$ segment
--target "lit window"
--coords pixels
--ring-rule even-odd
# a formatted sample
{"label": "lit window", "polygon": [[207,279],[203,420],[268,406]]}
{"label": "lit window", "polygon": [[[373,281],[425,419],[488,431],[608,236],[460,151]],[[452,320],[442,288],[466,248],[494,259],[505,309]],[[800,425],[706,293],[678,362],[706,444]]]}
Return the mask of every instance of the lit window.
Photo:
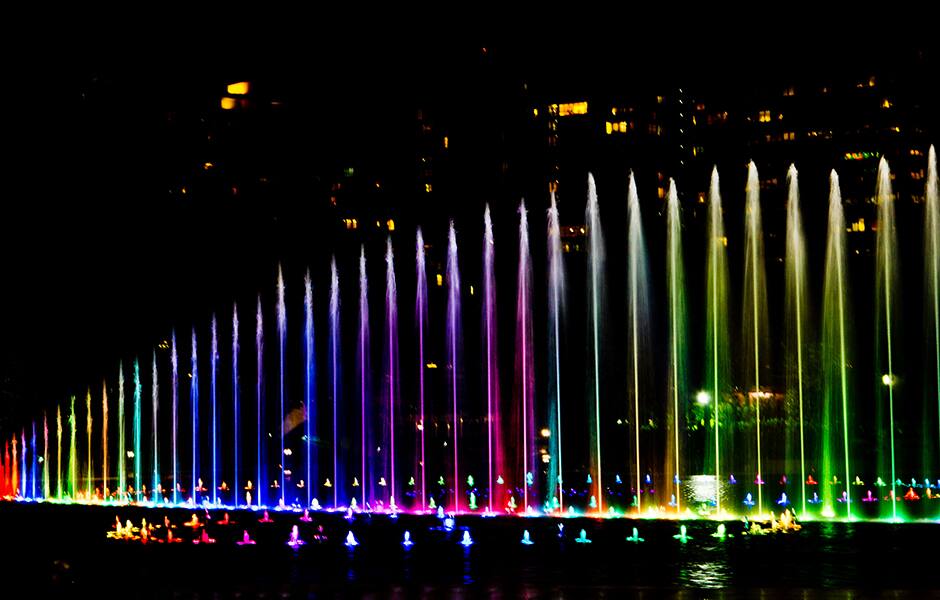
{"label": "lit window", "polygon": [[227,87],[227,93],[231,95],[245,95],[249,93],[250,87],[250,82],[245,81],[229,84]]}
{"label": "lit window", "polygon": [[204,170],[208,170],[212,168],[214,166],[212,162],[205,162],[203,166],[204,168]]}
{"label": "lit window", "polygon": [[438,286],[439,287],[443,286],[443,275],[439,273],[436,276],[437,287]]}
{"label": "lit window", "polygon": [[564,103],[558,104],[558,114],[562,117],[576,115],[583,115],[588,113],[588,105],[587,101],[579,101],[581,102]]}
{"label": "lit window", "polygon": [[763,123],[767,123],[771,121],[771,114],[769,110],[761,110],[759,113],[759,122]]}
{"label": "lit window", "polygon": [[231,110],[235,108],[236,104],[236,99],[228,97],[223,97],[221,100],[220,105],[223,110]]}
{"label": "lit window", "polygon": [[791,86],[791,87],[786,88],[784,91],[784,96],[790,97],[795,96],[795,88]]}
{"label": "lit window", "polygon": [[449,147],[449,140],[448,136],[444,136],[443,141],[443,145],[444,149],[448,149]]}
{"label": "lit window", "polygon": [[869,78],[868,83],[868,87],[875,87],[876,83],[876,78],[873,76]]}
{"label": "lit window", "polygon": [[472,285],[469,286],[470,295],[473,296],[474,296],[474,286]]}
{"label": "lit window", "polygon": [[395,230],[395,223],[393,219],[388,219],[386,224],[387,226],[388,231],[390,231],[390,232]]}
{"label": "lit window", "polygon": [[426,183],[425,186],[425,192],[428,193],[432,192],[432,184],[430,183]]}
{"label": "lit window", "polygon": [[538,113],[538,108],[533,108],[533,115],[534,117],[538,117],[539,111]]}
{"label": "lit window", "polygon": [[549,183],[549,193],[556,193],[558,189],[558,182],[556,181],[552,181],[550,182]]}
{"label": "lit window", "polygon": [[661,199],[665,198],[665,188],[663,187],[659,187],[657,188],[658,198]]}
{"label": "lit window", "polygon": [[791,141],[795,140],[795,132],[784,132],[783,137],[784,140]]}
{"label": "lit window", "polygon": [[886,109],[891,108],[892,104],[891,103],[888,99],[884,99],[882,103],[882,108]]}
{"label": "lit window", "polygon": [[613,125],[611,122],[607,121],[605,124],[605,131],[607,135],[611,134],[613,130]]}

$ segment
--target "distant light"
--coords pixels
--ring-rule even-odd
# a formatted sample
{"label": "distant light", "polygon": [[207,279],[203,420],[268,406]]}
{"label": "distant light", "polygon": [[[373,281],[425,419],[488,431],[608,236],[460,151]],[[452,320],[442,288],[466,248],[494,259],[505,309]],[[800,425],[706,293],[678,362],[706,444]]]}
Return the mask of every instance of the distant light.
{"label": "distant light", "polygon": [[881,379],[884,386],[892,386],[894,382],[894,378],[892,375],[888,374],[884,374]]}
{"label": "distant light", "polygon": [[588,113],[588,101],[579,101],[581,102],[562,103],[558,105],[558,113],[560,117],[576,115],[584,115]]}
{"label": "distant light", "polygon": [[208,170],[214,167],[214,164],[211,162],[205,162],[203,166],[204,170]]}
{"label": "distant light", "polygon": [[291,456],[292,454],[292,450],[289,448],[285,448],[284,451],[284,455],[287,456]]}
{"label": "distant light", "polygon": [[436,275],[436,280],[438,288],[439,287],[443,286],[443,275],[439,273],[439,274]]}
{"label": "distant light", "polygon": [[235,99],[230,97],[223,97],[221,100],[220,105],[223,110],[231,110],[235,108],[237,104]]}
{"label": "distant light", "polygon": [[448,149],[449,147],[449,138],[448,136],[444,136],[443,139],[443,145],[444,149]]}
{"label": "distant light", "polygon": [[127,458],[134,458],[135,455],[133,451],[127,451]]}
{"label": "distant light", "polygon": [[227,87],[227,93],[231,95],[245,95],[249,93],[250,89],[250,82],[245,81],[229,84]]}
{"label": "distant light", "polygon": [[436,363],[432,362],[429,362],[425,364],[428,369],[437,369],[438,367]]}
{"label": "distant light", "polygon": [[533,115],[534,117],[538,117],[539,112],[538,109],[539,108],[533,108]]}
{"label": "distant light", "polygon": [[426,183],[425,186],[425,192],[428,193],[432,192],[432,184],[430,183]]}
{"label": "distant light", "polygon": [[469,288],[470,295],[473,296],[474,294],[474,286],[472,285],[470,285]]}
{"label": "distant light", "polygon": [[388,219],[386,224],[387,226],[388,231],[390,231],[390,232],[395,230],[395,223],[393,219]]}
{"label": "distant light", "polygon": [[704,406],[710,404],[710,396],[708,392],[704,391],[699,391],[696,395],[696,400],[698,404]]}
{"label": "distant light", "polygon": [[551,431],[547,428],[542,428],[540,432],[541,436],[544,438],[549,438],[551,434]]}

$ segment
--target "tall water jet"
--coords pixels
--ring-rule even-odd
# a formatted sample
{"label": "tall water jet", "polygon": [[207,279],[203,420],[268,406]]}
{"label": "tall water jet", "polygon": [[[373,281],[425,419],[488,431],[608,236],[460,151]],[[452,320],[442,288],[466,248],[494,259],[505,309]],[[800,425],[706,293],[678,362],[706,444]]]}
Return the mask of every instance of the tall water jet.
{"label": "tall water jet", "polygon": [[49,452],[49,433],[47,415],[46,411],[43,411],[43,463],[42,471],[43,487],[42,494],[44,499],[50,498],[51,487],[50,483],[49,464],[50,459]]}
{"label": "tall water jet", "polygon": [[30,482],[31,498],[36,500],[37,496],[36,486],[37,474],[37,462],[36,439],[36,425],[35,421],[32,421],[32,428],[30,442],[30,453],[31,457],[30,466]]}
{"label": "tall water jet", "polygon": [[340,484],[338,463],[339,457],[339,410],[341,402],[339,395],[340,375],[340,322],[339,283],[335,257],[331,261],[331,278],[329,312],[330,316],[329,348],[330,356],[331,386],[332,414],[332,468],[333,508],[339,507],[339,494]]}
{"label": "tall water jet", "polygon": [[930,447],[936,452],[940,460],[940,199],[938,193],[937,161],[935,147],[931,145],[928,151],[928,160],[926,194],[924,247],[924,261],[925,303],[929,316],[927,320],[932,330],[932,343],[933,365],[935,378],[934,399],[937,409],[937,430],[933,445],[928,442],[931,436],[927,432],[932,428],[932,424],[927,424],[925,418],[924,452],[923,466],[926,473],[930,466],[937,467],[938,463],[929,464]]}
{"label": "tall water jet", "polygon": [[287,468],[286,464],[285,445],[285,360],[286,348],[285,344],[286,336],[286,310],[284,281],[281,266],[278,264],[277,291],[277,324],[279,344],[279,395],[280,417],[278,430],[280,437],[280,453],[278,458],[280,481],[280,501],[282,505],[286,503],[286,487],[285,476]]}
{"label": "tall water jet", "polygon": [[547,217],[548,236],[547,234],[549,268],[548,273],[548,303],[549,315],[548,346],[549,350],[548,373],[549,446],[548,486],[546,492],[546,504],[550,507],[553,503],[552,499],[557,497],[559,513],[564,511],[564,502],[562,424],[562,401],[560,368],[561,356],[560,322],[564,307],[565,276],[562,249],[560,224],[555,195],[553,191]]}
{"label": "tall water jet", "polygon": [[419,411],[417,428],[418,438],[418,453],[421,493],[421,511],[426,510],[427,506],[426,480],[425,411],[425,332],[428,326],[427,281],[424,240],[420,226],[416,234],[416,321],[418,332],[418,373]]}
{"label": "tall water jet", "polygon": [[716,513],[721,515],[721,467],[722,445],[721,414],[724,394],[729,385],[728,296],[727,238],[724,231],[723,213],[717,167],[712,170],[709,193],[706,272],[706,363],[706,392],[700,396],[711,406],[713,447],[707,451],[713,454],[712,459],[715,476],[715,497]]}
{"label": "tall water jet", "polygon": [[756,474],[758,506],[758,514],[763,515],[762,455],[761,438],[762,429],[761,422],[761,383],[762,357],[766,361],[768,345],[768,322],[767,297],[760,199],[760,182],[756,167],[752,160],[748,166],[746,197],[745,268],[744,298],[743,305],[744,325],[741,331],[745,332],[743,345],[745,362],[750,371],[750,378],[754,383],[753,397],[755,409]]}
{"label": "tall water jet", "polygon": [[152,360],[152,371],[151,388],[152,394],[151,398],[152,402],[152,458],[153,462],[151,488],[154,503],[161,502],[161,497],[162,487],[160,483],[159,468],[159,440],[158,433],[159,389],[156,353],[154,350]]}
{"label": "tall water jet", "polygon": [[516,470],[521,469],[513,480],[520,482],[523,488],[523,512],[528,514],[530,495],[537,495],[538,491],[535,485],[535,477],[538,472],[535,424],[535,381],[533,339],[533,325],[531,299],[532,278],[527,212],[523,201],[519,209],[520,216],[516,316],[516,355],[515,374],[517,399],[514,403],[514,431],[521,433],[521,443],[516,446]]}
{"label": "tall water jet", "polygon": [[94,490],[93,481],[92,439],[92,423],[91,400],[91,393],[89,388],[86,395],[86,450],[86,498],[90,502]]}
{"label": "tall water jet", "polygon": [[370,355],[369,327],[368,285],[364,247],[361,246],[359,265],[359,314],[358,347],[357,358],[358,366],[360,401],[360,436],[361,448],[360,457],[361,461],[359,477],[361,502],[364,509],[366,505],[369,485],[375,483],[370,480],[370,475],[367,469],[370,447],[368,440],[369,432],[367,428],[369,417],[367,406],[370,395],[369,359]]}
{"label": "tall water jet", "polygon": [[213,314],[211,320],[210,359],[210,383],[211,435],[212,493],[212,505],[218,505],[218,483],[217,479],[218,451],[218,439],[217,435],[218,421],[217,394],[217,372],[218,350],[217,327],[216,315]]}
{"label": "tall water jet", "polygon": [[500,384],[498,362],[498,351],[495,264],[495,246],[490,209],[486,203],[484,213],[484,240],[483,287],[484,297],[483,306],[484,364],[486,375],[486,393],[487,457],[487,484],[488,488],[487,507],[489,511],[493,511],[493,501],[497,492],[497,479],[506,475],[502,445]]}
{"label": "tall water jet", "polygon": [[192,460],[191,473],[191,499],[193,504],[198,504],[199,500],[198,495],[200,491],[199,464],[199,448],[198,444],[199,422],[199,395],[197,349],[197,340],[195,328],[193,327],[191,337],[191,360],[190,383],[191,423]]}
{"label": "tall water jet", "polygon": [[[109,497],[109,489],[108,454],[109,450],[108,443],[108,409],[107,386],[105,380],[102,383],[102,487],[102,496],[106,501]],[[46,436],[46,441],[48,444],[48,432],[45,421],[45,413],[44,415],[44,432]],[[48,456],[45,456],[44,467],[44,474],[48,463]],[[48,489],[44,494],[48,498]]]}
{"label": "tall water jet", "polygon": [[304,333],[304,351],[305,371],[304,388],[305,432],[304,439],[306,448],[305,453],[305,471],[306,507],[311,505],[316,477],[314,473],[314,467],[317,463],[315,455],[315,430],[316,416],[315,393],[316,388],[315,377],[314,332],[313,307],[313,292],[309,269],[305,273],[304,302],[304,312],[305,316]]}
{"label": "tall water jet", "polygon": [[240,424],[240,388],[238,364],[239,350],[239,325],[237,303],[233,303],[232,333],[232,383],[233,405],[233,487],[233,505],[238,507],[240,499],[240,449],[241,445]]}
{"label": "tall water jet", "polygon": [[138,359],[134,360],[134,399],[133,414],[134,474],[134,481],[135,497],[138,502],[143,499],[141,495],[142,485],[141,458],[142,458],[141,447],[141,403],[142,401]]}
{"label": "tall water jet", "polygon": [[[20,436],[20,465],[19,469],[20,483],[20,495],[24,497],[28,497],[28,490],[27,486],[29,479],[27,467],[27,445],[25,433],[25,429],[21,429]],[[79,460],[76,454],[76,462]]]}
{"label": "tall water jet", "polygon": [[641,357],[649,354],[649,318],[648,273],[645,242],[643,234],[639,202],[634,176],[632,171],[629,176],[628,189],[628,298],[629,326],[628,337],[630,356],[628,371],[630,378],[630,392],[632,396],[634,428],[634,476],[637,512],[641,512],[642,478],[641,458],[640,424],[643,419],[640,410],[641,380],[646,378],[640,373],[646,365],[641,365]]}
{"label": "tall water jet", "polygon": [[61,501],[64,492],[63,488],[62,465],[62,435],[63,431],[62,424],[61,406],[56,406],[56,423],[57,445],[56,479],[56,497]]}
{"label": "tall water jet", "polygon": [[[78,467],[77,444],[77,420],[75,412],[75,396],[73,395],[70,400],[70,411],[68,419],[70,434],[70,440],[68,466],[68,475],[69,479],[68,494],[70,498],[74,501],[79,493],[78,480]],[[21,447],[24,453],[26,449]]]}
{"label": "tall water jet", "polygon": [[457,241],[453,220],[449,224],[448,243],[447,274],[448,286],[447,323],[446,339],[449,376],[448,385],[452,403],[453,481],[453,512],[459,512],[460,505],[459,453],[458,449],[459,431],[461,420],[458,403],[458,379],[460,375],[461,316],[460,307],[460,282],[457,249]]}
{"label": "tall water jet", "polygon": [[671,429],[667,444],[667,456],[666,465],[673,470],[672,483],[676,512],[681,512],[682,497],[681,493],[682,451],[680,440],[682,436],[681,417],[684,413],[684,409],[680,409],[680,398],[686,398],[687,388],[687,363],[686,336],[687,316],[686,309],[684,268],[681,235],[680,207],[675,182],[670,178],[667,199],[667,280],[669,324],[669,371],[667,413],[667,427]]}
{"label": "tall water jet", "polygon": [[[792,398],[791,390],[795,388],[796,392],[799,438],[799,450],[801,505],[801,514],[806,514],[807,507],[806,488],[806,455],[804,425],[804,341],[807,337],[807,328],[804,321],[808,321],[806,248],[799,204],[798,174],[795,165],[791,165],[787,174],[788,188],[786,243],[786,299],[787,359],[788,397]],[[787,437],[788,443],[790,439],[789,433]]]}
{"label": "tall water jet", "polygon": [[263,318],[261,298],[259,294],[257,301],[255,341],[256,357],[256,471],[255,490],[256,506],[265,506],[266,496],[266,480],[264,466],[265,445],[264,438],[264,427],[263,368]]}
{"label": "tall water jet", "polygon": [[127,462],[125,436],[126,429],[125,416],[124,380],[123,371],[123,362],[119,362],[118,385],[118,461],[117,465],[118,471],[118,493],[119,499],[123,499],[127,491],[126,478]]}
{"label": "tall water jet", "polygon": [[385,350],[387,354],[385,362],[386,399],[389,447],[388,465],[389,473],[389,492],[388,497],[390,506],[395,506],[396,498],[400,497],[398,491],[396,473],[396,450],[395,437],[397,406],[399,399],[398,325],[397,290],[392,243],[390,236],[387,240],[386,257],[386,331]]}
{"label": "tall water jet", "polygon": [[[879,467],[881,474],[890,467],[892,518],[897,518],[897,501],[895,494],[896,471],[894,405],[896,376],[894,365],[893,330],[897,329],[897,313],[899,288],[897,242],[895,219],[894,197],[891,185],[891,174],[886,160],[882,158],[879,162],[877,188],[878,216],[876,262],[877,282],[876,347],[878,355],[878,379],[876,383],[878,389],[880,426],[878,430],[882,438],[886,428],[889,434],[887,444],[881,438],[878,445]],[[886,395],[887,407],[883,406]]]}
{"label": "tall water jet", "polygon": [[598,513],[604,513],[604,489],[602,481],[602,457],[600,401],[601,394],[600,383],[600,349],[602,345],[600,338],[601,324],[600,320],[603,313],[601,288],[605,256],[596,189],[593,175],[588,174],[588,198],[586,208],[586,221],[588,225],[588,305],[590,309],[589,321],[591,334],[590,338],[591,374],[590,372],[592,410],[590,414],[590,472],[594,477],[596,503]]}
{"label": "tall water jet", "polygon": [[[851,322],[846,254],[846,230],[838,174],[833,170],[830,175],[830,184],[827,245],[824,284],[822,323],[822,370],[821,445],[820,482],[830,482],[835,474],[836,447],[840,446],[843,460],[845,492],[849,491],[851,457],[849,429],[850,418],[848,398],[850,390],[847,370],[851,360],[848,351],[851,347],[847,325]],[[825,484],[821,489],[824,514],[834,514],[832,486]],[[846,516],[851,519],[853,514],[851,502],[845,502]],[[837,440],[841,432],[841,443]]]}
{"label": "tall water jet", "polygon": [[175,330],[171,331],[171,392],[172,396],[171,403],[171,413],[172,427],[171,434],[173,481],[172,479],[173,491],[173,504],[179,503],[179,492],[180,488],[179,475],[178,440],[178,359]]}

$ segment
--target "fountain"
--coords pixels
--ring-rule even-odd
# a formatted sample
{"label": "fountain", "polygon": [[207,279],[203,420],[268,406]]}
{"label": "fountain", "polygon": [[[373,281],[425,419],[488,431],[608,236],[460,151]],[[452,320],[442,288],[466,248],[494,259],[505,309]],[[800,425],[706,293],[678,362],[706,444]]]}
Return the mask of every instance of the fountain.
{"label": "fountain", "polygon": [[[241,369],[239,308],[233,303],[231,347],[220,338],[217,316],[191,325],[191,348],[178,349],[174,330],[158,349],[169,350],[169,361],[154,350],[142,382],[139,358],[118,361],[117,392],[102,381],[100,413],[90,387],[82,398],[4,425],[0,495],[26,501],[275,509],[296,512],[325,509],[354,517],[447,511],[441,519],[480,516],[719,517],[752,513],[763,520],[770,510],[789,510],[803,518],[935,520],[937,446],[934,431],[935,380],[940,380],[940,199],[937,198],[936,152],[928,152],[923,250],[925,376],[904,371],[915,346],[898,331],[912,300],[901,303],[900,234],[918,213],[895,197],[887,162],[879,162],[877,193],[877,228],[855,214],[867,206],[843,203],[837,174],[830,177],[825,260],[815,264],[803,221],[797,170],[787,170],[786,239],[766,234],[766,265],[757,166],[748,165],[742,238],[728,240],[717,169],[705,194],[682,199],[673,180],[662,190],[661,223],[666,229],[653,234],[656,213],[641,200],[641,179],[627,176],[626,222],[603,232],[594,177],[588,179],[584,225],[562,225],[557,198],[549,201],[545,231],[530,230],[528,202],[518,209],[517,252],[496,254],[500,210],[484,210],[480,264],[467,265],[462,287],[457,253],[457,222],[427,244],[420,229],[415,234],[415,311],[401,314],[394,245],[401,240],[384,239],[385,290],[368,288],[367,259],[372,245],[359,248],[358,321],[343,332],[340,321],[339,265],[331,263],[326,351],[318,362],[314,271],[304,271],[302,318],[288,318],[287,272],[279,267],[273,294],[256,296],[255,369]],[[849,280],[864,275],[864,260],[853,262],[868,240],[876,240],[874,307],[850,294]],[[852,323],[876,316],[872,372],[877,376],[860,390],[875,393],[872,409],[858,388],[869,346],[854,343]],[[462,331],[464,302],[480,303],[479,361],[465,362]],[[687,278],[682,244],[686,228],[701,227],[704,269]],[[605,233],[619,243],[617,289],[607,290]],[[264,310],[275,310],[277,355],[264,356]],[[187,352],[189,410],[179,414],[179,351]],[[565,314],[568,292],[582,285],[586,294],[578,315]],[[201,365],[210,370],[202,391],[199,378],[198,330],[207,334]],[[822,301],[818,313],[812,303],[814,266],[822,277]],[[515,302],[498,303],[497,286],[515,283]],[[255,385],[254,411],[241,406],[243,386]],[[646,254],[645,236],[665,243],[665,253]],[[785,291],[779,307],[767,295],[775,278]],[[369,332],[370,310],[384,305],[384,313],[375,332]],[[546,235],[544,264],[532,253],[539,235]],[[124,382],[123,363],[132,360],[132,381]],[[782,349],[780,366],[769,360],[774,345]],[[497,328],[497,314],[503,312],[513,326]],[[584,320],[572,331],[564,331],[568,317]],[[702,306],[702,318],[690,319],[692,303]],[[687,348],[703,343],[705,352],[692,356]],[[728,283],[743,282],[740,297]],[[399,331],[414,326],[413,340]]]}
{"label": "fountain", "polygon": [[564,513],[564,487],[563,483],[561,385],[561,348],[560,325],[563,309],[565,281],[559,218],[555,195],[553,191],[548,217],[549,292],[548,297],[550,321],[549,335],[549,400],[548,404],[549,418],[549,472],[546,494],[548,499],[553,498],[557,488],[558,511]]}
{"label": "fountain", "polygon": [[484,207],[483,274],[483,298],[482,308],[483,330],[483,366],[485,374],[487,457],[487,485],[491,492],[487,498],[487,510],[492,512],[496,487],[493,473],[498,475],[505,472],[504,458],[502,447],[502,424],[499,418],[501,404],[498,350],[496,343],[497,335],[496,289],[494,265],[495,261],[495,245],[490,208],[488,204]]}

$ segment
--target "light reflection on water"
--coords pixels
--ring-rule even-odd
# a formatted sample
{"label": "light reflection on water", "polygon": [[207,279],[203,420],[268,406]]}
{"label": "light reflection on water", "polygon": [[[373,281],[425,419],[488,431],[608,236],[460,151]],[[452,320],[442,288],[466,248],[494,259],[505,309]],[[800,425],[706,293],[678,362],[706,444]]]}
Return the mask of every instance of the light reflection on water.
{"label": "light reflection on water", "polygon": [[729,575],[729,568],[725,563],[705,561],[707,562],[701,562],[689,563],[680,569],[677,584],[683,587],[690,587],[702,589],[717,589],[722,588],[728,585],[730,580]]}

